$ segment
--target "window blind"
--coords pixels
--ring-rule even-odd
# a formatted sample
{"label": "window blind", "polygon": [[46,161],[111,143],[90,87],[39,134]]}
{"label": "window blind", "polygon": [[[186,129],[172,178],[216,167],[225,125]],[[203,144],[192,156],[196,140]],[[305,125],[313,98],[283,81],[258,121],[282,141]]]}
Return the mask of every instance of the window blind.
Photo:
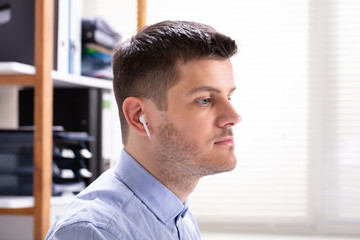
{"label": "window blind", "polygon": [[326,8],[325,19],[325,34],[326,44],[324,62],[326,98],[325,105],[326,108],[325,115],[327,122],[325,126],[325,147],[326,152],[323,164],[325,172],[324,177],[323,202],[322,217],[325,222],[343,226],[347,224],[356,227],[360,230],[360,13],[360,2],[352,0],[329,0]]}

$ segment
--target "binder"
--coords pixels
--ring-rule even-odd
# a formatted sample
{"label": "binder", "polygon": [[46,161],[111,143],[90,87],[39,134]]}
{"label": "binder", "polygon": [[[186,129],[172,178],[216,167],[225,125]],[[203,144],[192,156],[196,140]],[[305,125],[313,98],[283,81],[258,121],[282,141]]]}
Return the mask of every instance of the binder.
{"label": "binder", "polygon": [[82,42],[85,43],[96,43],[110,49],[114,49],[117,46],[121,39],[121,35],[119,34],[108,25],[102,18],[91,19],[86,19],[82,20]]}
{"label": "binder", "polygon": [[81,30],[82,10],[81,12],[82,6],[82,1],[78,0],[70,0],[69,8],[70,12],[70,16],[69,37],[69,73],[77,75],[81,75],[81,47],[82,49],[81,42]]}
{"label": "binder", "polygon": [[34,0],[0,0],[0,61],[5,62],[15,62],[32,65],[34,64],[34,15],[35,9],[34,4]]}
{"label": "binder", "polygon": [[70,4],[69,0],[58,0],[58,14],[57,39],[57,71],[63,73],[69,73],[69,38],[70,11]]}

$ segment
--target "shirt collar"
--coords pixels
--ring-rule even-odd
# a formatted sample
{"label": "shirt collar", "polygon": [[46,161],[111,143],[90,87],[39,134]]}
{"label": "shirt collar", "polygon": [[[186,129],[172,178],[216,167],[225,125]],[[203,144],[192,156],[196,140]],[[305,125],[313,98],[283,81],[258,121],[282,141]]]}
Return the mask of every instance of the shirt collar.
{"label": "shirt collar", "polygon": [[121,153],[120,161],[118,161],[115,169],[115,173],[120,180],[132,191],[157,217],[161,221],[165,224],[175,219],[181,212],[186,212],[187,206],[182,203],[177,197],[146,170],[123,149]]}

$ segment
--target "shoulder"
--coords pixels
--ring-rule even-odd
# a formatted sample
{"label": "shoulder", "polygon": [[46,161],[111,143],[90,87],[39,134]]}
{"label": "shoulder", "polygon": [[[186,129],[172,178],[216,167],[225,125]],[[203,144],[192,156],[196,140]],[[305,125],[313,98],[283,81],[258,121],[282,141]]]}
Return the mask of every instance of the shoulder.
{"label": "shoulder", "polygon": [[54,225],[50,228],[47,239],[84,239],[88,240],[95,239],[127,239],[126,234],[127,229],[137,227],[124,213],[124,208],[127,204],[123,206],[120,204],[114,205],[105,198],[99,197],[101,198],[85,199],[78,198],[65,208],[61,215]]}
{"label": "shoulder", "polygon": [[109,240],[146,239],[151,239],[146,234],[141,226],[134,220],[133,216],[128,216],[126,211],[125,211],[108,206],[107,208],[96,208],[96,204],[89,207],[85,205],[76,212],[78,213],[69,213],[70,211],[66,211],[51,228],[46,239],[48,240],[69,239],[100,240],[104,239]]}
{"label": "shoulder", "polygon": [[76,222],[71,222],[67,224],[61,225],[57,227],[50,229],[45,239],[46,240],[75,239],[82,240],[80,239],[93,240],[114,240],[127,239],[120,235],[116,235],[107,229],[102,227],[96,226],[90,221],[74,221]]}
{"label": "shoulder", "polygon": [[[114,218],[118,219],[126,205],[134,198],[134,194],[121,182],[115,179],[111,171],[104,174],[96,180],[88,187],[77,196],[74,199],[71,203],[64,208],[57,222],[50,228],[48,236],[55,236],[47,239],[118,239],[117,237],[121,236],[114,226]],[[99,238],[85,238],[82,236],[87,236],[88,232]],[[79,234],[80,238],[73,237],[73,234]],[[65,238],[69,233],[72,238]],[[121,227],[118,223],[116,227]],[[54,237],[59,235],[61,238]],[[101,238],[101,236],[106,236],[105,238]]]}

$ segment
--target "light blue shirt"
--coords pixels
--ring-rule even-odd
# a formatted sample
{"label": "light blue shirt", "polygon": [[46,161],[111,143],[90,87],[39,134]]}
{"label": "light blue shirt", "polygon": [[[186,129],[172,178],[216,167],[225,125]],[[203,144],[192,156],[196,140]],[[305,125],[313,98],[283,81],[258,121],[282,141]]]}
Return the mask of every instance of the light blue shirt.
{"label": "light blue shirt", "polygon": [[200,235],[198,227],[194,218],[190,212],[186,204],[184,204],[170,191],[156,179],[139,164],[124,150],[122,150],[120,160],[114,168],[109,169],[77,196],[74,201],[66,207],[57,221],[50,229],[45,239],[58,240],[68,240],[72,239],[81,240],[103,239],[110,240],[126,240],[130,239],[139,240],[169,240],[173,239],[190,240],[196,240],[200,239]]}

